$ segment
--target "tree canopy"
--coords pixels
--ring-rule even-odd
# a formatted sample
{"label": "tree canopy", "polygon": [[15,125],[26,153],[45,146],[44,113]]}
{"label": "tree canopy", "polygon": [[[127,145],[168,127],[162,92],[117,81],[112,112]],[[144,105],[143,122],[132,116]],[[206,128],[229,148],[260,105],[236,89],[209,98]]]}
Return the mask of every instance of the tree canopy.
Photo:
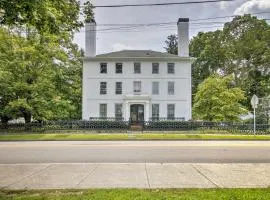
{"label": "tree canopy", "polygon": [[[199,32],[190,42],[190,56],[197,58],[192,65],[192,73],[193,97],[196,94],[198,85],[210,76],[217,73],[222,76],[232,75],[236,86],[241,88],[245,93],[247,97],[243,104],[251,109],[250,104],[250,100],[253,94],[255,94],[260,97],[264,97],[270,95],[270,25],[265,21],[251,15],[235,16],[232,21],[225,23],[223,29],[211,32]],[[169,36],[165,43],[167,44],[166,48],[168,52],[172,52],[178,48],[170,44],[174,44],[175,37]]]}
{"label": "tree canopy", "polygon": [[195,97],[193,109],[193,114],[195,119],[210,121],[237,121],[240,119],[240,115],[247,113],[247,110],[241,105],[241,101],[245,100],[244,92],[239,88],[233,86],[233,80],[232,76],[227,76],[223,77],[216,75],[212,75],[206,79],[198,86],[198,90]]}
{"label": "tree canopy", "polygon": [[[79,20],[80,10],[79,2],[72,0],[62,0],[58,1],[48,0],[41,1],[37,0],[8,1],[4,0],[0,2],[0,109],[0,115],[1,121],[5,123],[9,120],[13,118],[23,117],[28,124],[32,120],[71,119],[79,119],[81,116],[81,93],[82,63],[81,59],[82,51],[78,49],[77,45],[73,43],[73,34],[84,24]],[[85,2],[84,9],[85,21],[89,20],[94,17],[93,9],[91,2]]]}

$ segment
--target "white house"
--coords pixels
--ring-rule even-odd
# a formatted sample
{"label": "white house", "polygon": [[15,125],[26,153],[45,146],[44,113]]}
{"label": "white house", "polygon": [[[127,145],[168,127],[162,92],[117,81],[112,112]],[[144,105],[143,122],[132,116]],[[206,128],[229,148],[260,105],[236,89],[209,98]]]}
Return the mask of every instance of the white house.
{"label": "white house", "polygon": [[96,55],[96,24],[94,21],[90,23],[86,24],[86,39],[85,55],[83,63],[83,96],[82,117],[85,121],[91,118],[123,118],[125,121],[130,119],[134,121],[149,120],[159,118],[173,119],[180,118],[184,120],[191,120],[191,63],[193,59],[189,55],[189,18],[180,18],[177,23],[179,40],[178,56],[162,52],[158,52],[149,50],[126,50],[104,54]]}

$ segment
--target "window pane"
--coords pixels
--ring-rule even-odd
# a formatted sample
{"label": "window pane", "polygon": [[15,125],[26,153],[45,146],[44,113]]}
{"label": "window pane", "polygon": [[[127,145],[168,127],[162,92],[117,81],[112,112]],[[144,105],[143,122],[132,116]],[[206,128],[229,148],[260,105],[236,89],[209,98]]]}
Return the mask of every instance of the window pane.
{"label": "window pane", "polygon": [[152,104],[152,118],[155,119],[159,119],[159,104]]}
{"label": "window pane", "polygon": [[105,82],[100,82],[100,94],[102,95],[107,94],[107,83]]}
{"label": "window pane", "polygon": [[152,63],[152,74],[158,74],[159,72],[159,63]]}
{"label": "window pane", "polygon": [[101,63],[100,66],[100,73],[104,73],[103,74],[105,73],[106,75],[107,71],[107,63]]}
{"label": "window pane", "polygon": [[115,93],[118,94],[122,94],[122,82],[116,82],[116,88]]}
{"label": "window pane", "polygon": [[152,82],[152,94],[157,95],[159,94],[159,82]]}
{"label": "window pane", "polygon": [[168,104],[167,107],[167,118],[170,119],[174,119],[175,117],[175,105],[173,104]]}
{"label": "window pane", "polygon": [[174,82],[169,81],[168,84],[168,94],[170,95],[174,95]]}
{"label": "window pane", "polygon": [[100,104],[100,118],[107,118],[107,104]]}
{"label": "window pane", "polygon": [[116,73],[118,74],[122,74],[122,63],[116,63]]}
{"label": "window pane", "polygon": [[122,104],[115,104],[115,118],[119,120],[123,119],[122,118]]}
{"label": "window pane", "polygon": [[168,63],[168,73],[170,74],[174,74],[175,72],[175,67],[174,63]]}
{"label": "window pane", "polygon": [[134,81],[133,84],[133,88],[134,94],[140,94],[141,92],[141,81]]}
{"label": "window pane", "polygon": [[134,63],[134,73],[137,73],[135,74],[139,73],[140,75],[141,71],[141,64],[139,63]]}

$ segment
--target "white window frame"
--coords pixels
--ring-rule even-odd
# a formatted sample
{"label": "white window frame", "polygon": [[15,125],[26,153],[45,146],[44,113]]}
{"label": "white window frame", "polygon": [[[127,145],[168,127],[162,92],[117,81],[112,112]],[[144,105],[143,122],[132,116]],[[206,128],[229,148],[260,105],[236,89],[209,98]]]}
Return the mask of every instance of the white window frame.
{"label": "white window frame", "polygon": [[152,94],[155,95],[159,95],[159,82],[155,81],[156,82],[152,82]]}
{"label": "white window frame", "polygon": [[140,81],[134,81],[133,84],[133,93],[136,94],[141,94],[142,88],[142,82]]}
{"label": "white window frame", "polygon": [[[117,95],[121,95],[122,93],[122,87],[123,83],[121,82],[116,82],[115,85],[115,94]],[[118,88],[118,86],[119,86],[119,87]]]}
{"label": "white window frame", "polygon": [[135,62],[134,65],[134,74],[141,74],[141,63],[137,62]]}
{"label": "white window frame", "polygon": [[175,93],[175,83],[173,81],[169,81],[168,84],[168,95],[174,95]]}
{"label": "white window frame", "polygon": [[[107,67],[107,63],[100,63],[100,74],[107,74],[107,69],[108,71]],[[104,72],[102,71],[105,70]],[[103,68],[104,66],[104,70]]]}
{"label": "white window frame", "polygon": [[[123,72],[123,63],[116,63],[115,66],[115,73],[118,74],[122,74]],[[118,67],[121,67],[121,70],[118,69]],[[118,70],[119,70],[119,71],[118,72]]]}
{"label": "white window frame", "polygon": [[175,104],[167,104],[167,119],[173,119],[174,121],[175,117]]}
{"label": "white window frame", "polygon": [[99,117],[102,118],[107,118],[107,104],[99,104]]}
{"label": "white window frame", "polygon": [[123,116],[123,104],[119,103],[116,103],[115,106],[115,119],[122,120]]}
{"label": "white window frame", "polygon": [[170,74],[175,74],[175,63],[167,63],[167,73]]}
{"label": "white window frame", "polygon": [[[152,63],[152,74],[159,74],[159,63]],[[156,66],[156,70],[155,68]]]}
{"label": "white window frame", "polygon": [[100,82],[100,95],[106,95],[107,93],[107,82]]}
{"label": "white window frame", "polygon": [[[152,119],[154,120],[158,120],[159,119],[160,109],[160,105],[158,104],[152,104]],[[156,113],[154,112],[155,110],[154,106],[155,107],[156,107],[158,112]]]}

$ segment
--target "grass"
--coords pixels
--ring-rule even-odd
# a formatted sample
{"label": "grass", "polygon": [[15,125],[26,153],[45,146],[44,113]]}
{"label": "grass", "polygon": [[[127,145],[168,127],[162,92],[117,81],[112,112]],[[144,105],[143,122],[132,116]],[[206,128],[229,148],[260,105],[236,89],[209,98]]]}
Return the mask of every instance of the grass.
{"label": "grass", "polygon": [[154,189],[150,190],[142,189],[101,189],[79,190],[53,190],[13,191],[6,191],[4,190],[0,191],[0,200],[108,200],[165,200],[170,200],[174,199],[181,200],[240,200],[270,200],[270,188],[267,189]]}
{"label": "grass", "polygon": [[56,133],[22,134],[0,134],[0,141],[80,141],[103,140],[223,140],[221,139],[228,140],[270,140],[270,135],[240,135],[230,134],[221,132],[217,132],[194,131],[186,132],[176,132],[144,133],[129,134],[125,133],[110,133],[106,134],[102,133]]}

